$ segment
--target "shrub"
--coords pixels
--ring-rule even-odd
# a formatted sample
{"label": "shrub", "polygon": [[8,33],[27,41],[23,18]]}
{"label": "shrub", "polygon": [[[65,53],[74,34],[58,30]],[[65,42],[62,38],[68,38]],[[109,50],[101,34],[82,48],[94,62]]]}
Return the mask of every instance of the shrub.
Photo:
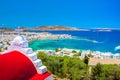
{"label": "shrub", "polygon": [[77,51],[73,50],[72,53],[77,53]]}
{"label": "shrub", "polygon": [[57,48],[56,47],[55,52],[58,52],[61,51]]}
{"label": "shrub", "polygon": [[73,58],[66,56],[63,57],[49,56],[42,52],[41,52],[39,53],[38,54],[38,58],[42,59],[44,65],[46,65],[49,71],[53,73],[55,75],[56,75],[61,78],[65,78],[73,80],[80,80],[85,73],[86,73],[87,69],[85,68],[87,68],[85,63],[81,60],[78,58]]}

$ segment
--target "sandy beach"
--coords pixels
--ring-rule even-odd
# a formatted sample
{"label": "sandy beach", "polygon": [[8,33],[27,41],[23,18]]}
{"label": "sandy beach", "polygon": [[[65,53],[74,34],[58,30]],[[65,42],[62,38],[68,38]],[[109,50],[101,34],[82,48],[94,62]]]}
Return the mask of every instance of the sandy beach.
{"label": "sandy beach", "polygon": [[92,65],[93,66],[97,64],[97,63],[106,64],[120,64],[120,60],[118,59],[114,59],[108,58],[104,59],[94,58],[90,58],[89,63],[88,65]]}

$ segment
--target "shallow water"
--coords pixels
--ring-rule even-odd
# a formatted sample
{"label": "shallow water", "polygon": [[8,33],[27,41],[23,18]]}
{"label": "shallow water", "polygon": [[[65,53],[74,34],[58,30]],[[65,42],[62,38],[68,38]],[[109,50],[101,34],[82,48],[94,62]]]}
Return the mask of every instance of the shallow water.
{"label": "shallow water", "polygon": [[[30,43],[29,45],[35,50],[42,49],[49,49],[64,48],[78,49],[81,50],[88,50],[88,49],[96,51],[97,50],[103,52],[109,52],[116,53],[120,53],[120,50],[116,50],[115,52],[115,47],[119,46],[120,44],[120,31],[118,30],[114,30],[110,32],[102,32],[96,31],[90,30],[92,31],[45,31],[48,32],[55,34],[69,34],[73,36],[76,36],[72,39],[67,39],[51,40],[39,40],[31,42]],[[33,31],[36,32],[44,32],[42,31]]]}

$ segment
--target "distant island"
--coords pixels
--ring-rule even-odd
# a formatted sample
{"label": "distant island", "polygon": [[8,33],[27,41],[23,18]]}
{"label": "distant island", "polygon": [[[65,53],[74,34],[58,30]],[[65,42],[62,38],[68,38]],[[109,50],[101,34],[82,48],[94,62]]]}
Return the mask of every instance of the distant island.
{"label": "distant island", "polygon": [[0,32],[9,31],[14,31],[12,29],[8,28],[0,28]]}
{"label": "distant island", "polygon": [[72,28],[64,26],[38,26],[40,27],[32,28],[28,28],[25,30],[80,30],[77,28]]}
{"label": "distant island", "polygon": [[[61,30],[68,31],[91,31],[91,30],[103,32],[111,32],[113,30],[120,30],[120,28],[78,28],[74,27],[62,26],[56,25],[58,26],[54,25],[56,26],[41,26],[29,28],[25,26],[17,26],[20,27],[22,29],[24,30],[22,31],[35,30],[41,30],[45,31],[46,30],[57,31]],[[6,27],[2,27],[2,29],[0,26],[0,32],[9,31],[13,31],[16,29],[14,28]]]}

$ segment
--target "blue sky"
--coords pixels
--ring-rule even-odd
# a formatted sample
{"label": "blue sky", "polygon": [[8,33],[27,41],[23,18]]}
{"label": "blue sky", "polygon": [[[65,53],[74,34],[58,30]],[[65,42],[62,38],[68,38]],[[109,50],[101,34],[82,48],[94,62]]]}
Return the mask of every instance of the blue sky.
{"label": "blue sky", "polygon": [[53,25],[60,25],[73,27],[84,28],[120,28],[120,0],[0,0],[0,26],[3,25],[3,26],[14,27],[21,26],[32,27],[46,25],[50,26]]}

